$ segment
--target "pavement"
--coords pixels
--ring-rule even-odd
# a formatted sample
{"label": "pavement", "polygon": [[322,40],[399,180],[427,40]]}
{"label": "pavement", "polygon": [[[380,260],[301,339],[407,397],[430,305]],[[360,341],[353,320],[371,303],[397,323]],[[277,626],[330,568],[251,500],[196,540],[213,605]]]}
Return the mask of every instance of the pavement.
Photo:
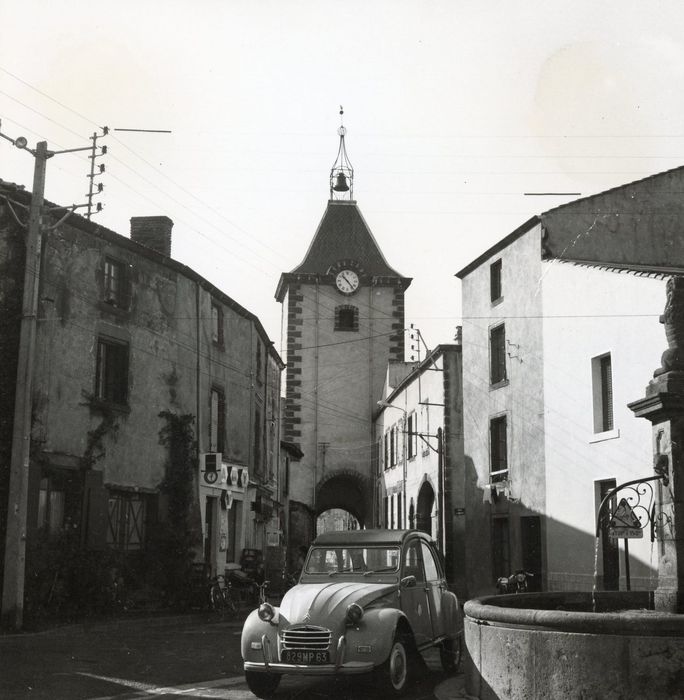
{"label": "pavement", "polygon": [[433,691],[437,700],[473,700],[473,696],[467,695],[464,688],[465,680],[463,673],[458,674],[443,681]]}
{"label": "pavement", "polygon": [[[123,615],[119,617],[111,617],[103,619],[93,619],[83,622],[55,626],[49,624],[20,633],[13,633],[6,630],[0,632],[0,640],[15,637],[25,639],[36,634],[41,636],[52,631],[59,631],[68,634],[72,631],[76,633],[81,629],[89,627],[98,629],[102,632],[106,629],[114,630],[123,628],[140,626],[146,628],[162,628],[174,626],[182,622],[201,625],[206,624],[207,618],[207,611],[177,614],[166,611],[163,613],[143,613]],[[441,681],[432,691],[436,700],[475,700],[465,692],[465,675],[461,672]],[[239,631],[247,614],[251,608],[240,609],[237,617],[224,621]],[[438,659],[431,659],[427,666],[439,669]]]}

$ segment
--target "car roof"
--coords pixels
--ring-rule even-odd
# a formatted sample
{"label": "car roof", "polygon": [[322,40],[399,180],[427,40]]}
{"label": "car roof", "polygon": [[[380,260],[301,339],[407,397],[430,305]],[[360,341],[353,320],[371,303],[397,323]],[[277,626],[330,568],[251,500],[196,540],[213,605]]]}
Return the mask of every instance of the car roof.
{"label": "car roof", "polygon": [[351,530],[331,531],[318,535],[313,542],[313,545],[338,545],[342,544],[353,545],[385,544],[400,545],[410,537],[419,537],[428,541],[432,541],[432,539],[428,534],[418,530],[371,529],[363,530]]}

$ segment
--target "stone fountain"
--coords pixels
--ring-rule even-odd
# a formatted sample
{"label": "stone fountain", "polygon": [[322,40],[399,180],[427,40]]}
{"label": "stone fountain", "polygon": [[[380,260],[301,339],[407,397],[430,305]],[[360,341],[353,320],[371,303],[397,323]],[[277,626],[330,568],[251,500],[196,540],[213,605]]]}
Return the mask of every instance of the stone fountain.
{"label": "stone fountain", "polygon": [[628,405],[637,417],[647,418],[652,423],[655,478],[653,523],[658,547],[658,582],[655,591],[535,593],[486,597],[465,603],[466,692],[472,697],[488,700],[498,698],[517,700],[571,698],[611,700],[684,698],[684,276],[668,280],[666,309],[661,317],[669,344],[643,398]]}

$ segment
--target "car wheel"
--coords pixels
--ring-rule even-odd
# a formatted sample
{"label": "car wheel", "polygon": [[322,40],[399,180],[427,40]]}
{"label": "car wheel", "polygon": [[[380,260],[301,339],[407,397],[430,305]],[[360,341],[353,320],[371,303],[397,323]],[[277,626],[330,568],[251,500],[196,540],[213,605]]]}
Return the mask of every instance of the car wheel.
{"label": "car wheel", "polygon": [[444,640],[440,645],[440,659],[443,670],[448,673],[455,672],[460,665],[462,657],[462,637],[460,634],[457,638]]}
{"label": "car wheel", "polygon": [[411,667],[410,662],[409,644],[405,636],[397,633],[393,641],[387,661],[380,667],[382,684],[395,696],[399,696],[404,693],[408,685]]}
{"label": "car wheel", "polygon": [[245,674],[246,681],[250,691],[256,696],[265,700],[271,698],[275,692],[280,682],[280,675],[274,674],[246,671]]}

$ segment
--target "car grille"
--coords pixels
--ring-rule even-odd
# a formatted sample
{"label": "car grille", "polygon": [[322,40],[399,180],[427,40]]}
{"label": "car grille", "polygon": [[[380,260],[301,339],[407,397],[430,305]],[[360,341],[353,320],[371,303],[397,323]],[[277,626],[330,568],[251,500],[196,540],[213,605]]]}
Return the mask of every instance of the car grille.
{"label": "car grille", "polygon": [[324,628],[312,626],[302,626],[304,627],[291,628],[282,632],[281,640],[283,649],[320,650],[328,650],[331,639],[331,631]]}

